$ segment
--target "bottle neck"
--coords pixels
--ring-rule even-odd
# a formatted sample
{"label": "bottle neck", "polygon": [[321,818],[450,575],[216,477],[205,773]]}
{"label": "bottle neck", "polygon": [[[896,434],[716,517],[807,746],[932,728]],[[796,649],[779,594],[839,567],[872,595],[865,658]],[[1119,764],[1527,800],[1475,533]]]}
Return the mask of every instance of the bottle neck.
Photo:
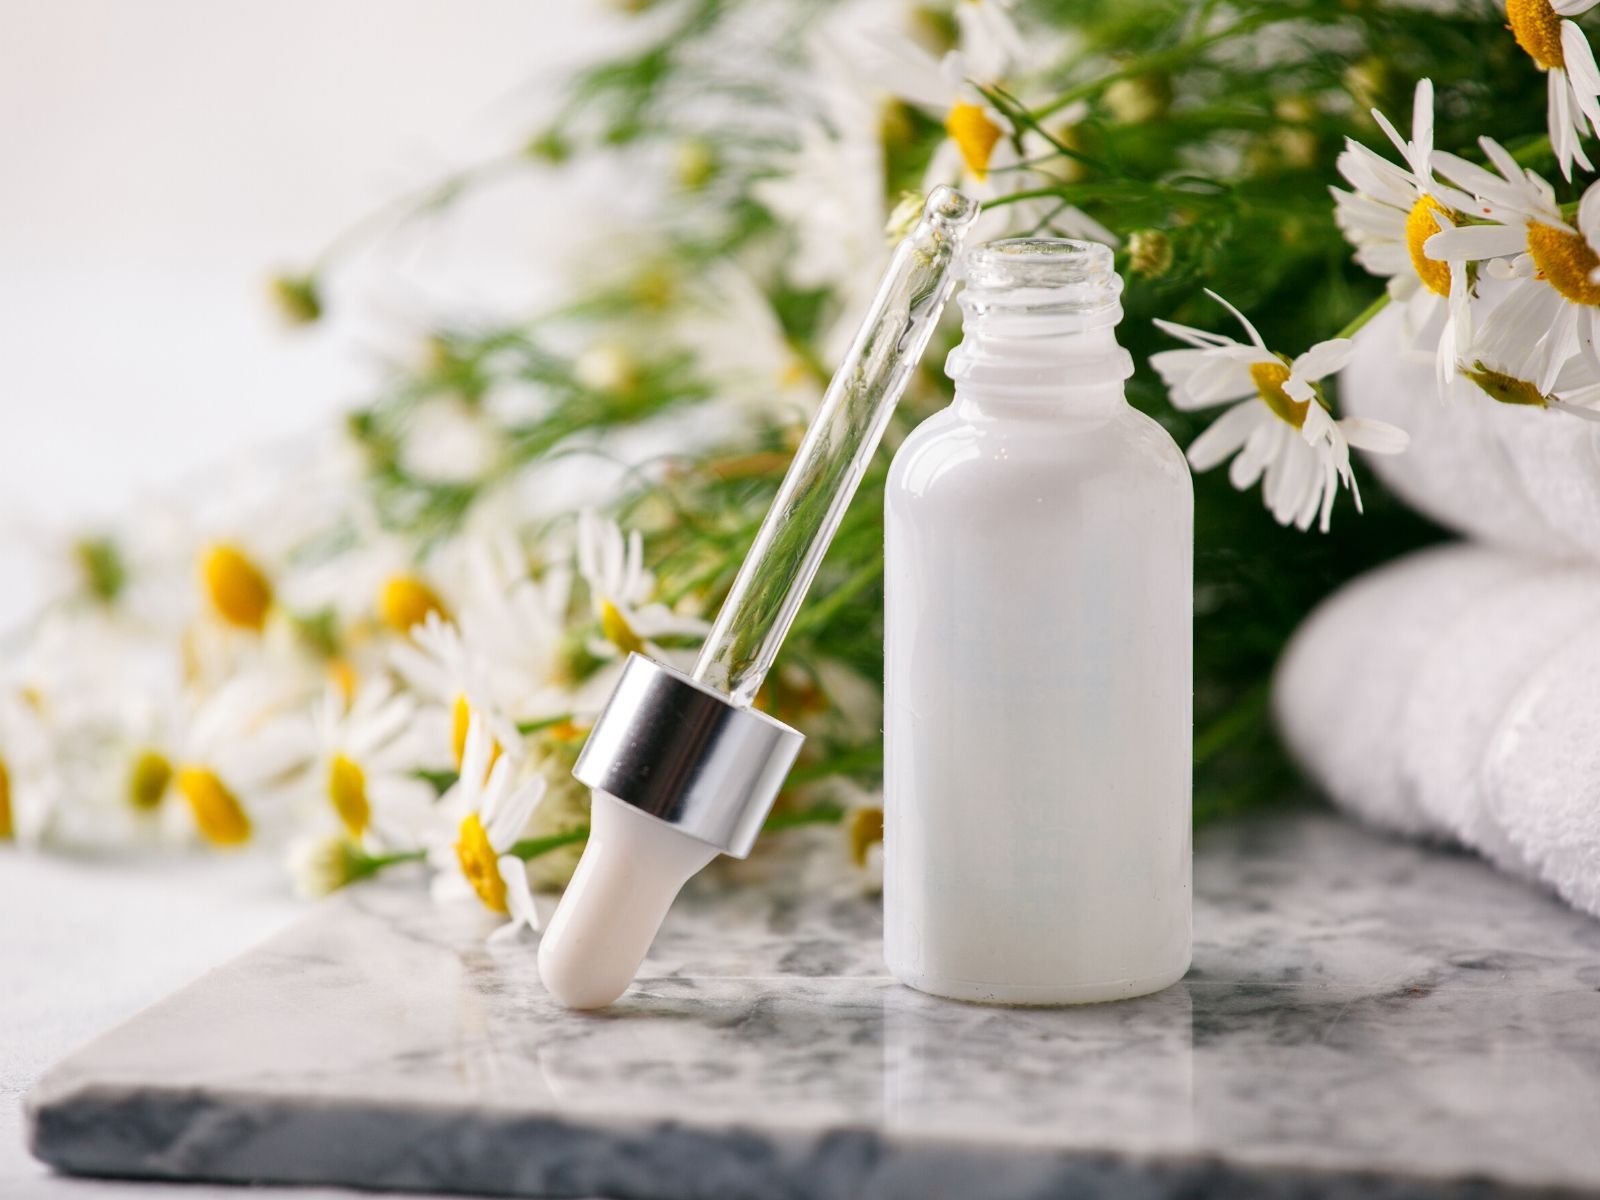
{"label": "bottle neck", "polygon": [[1091,314],[1032,313],[1015,309],[980,311],[968,307],[962,339],[947,358],[946,372],[956,385],[956,411],[963,416],[1005,416],[1105,420],[1125,405],[1124,382],[1132,373],[1132,358],[1116,341],[1115,326],[1121,315],[1120,305]]}

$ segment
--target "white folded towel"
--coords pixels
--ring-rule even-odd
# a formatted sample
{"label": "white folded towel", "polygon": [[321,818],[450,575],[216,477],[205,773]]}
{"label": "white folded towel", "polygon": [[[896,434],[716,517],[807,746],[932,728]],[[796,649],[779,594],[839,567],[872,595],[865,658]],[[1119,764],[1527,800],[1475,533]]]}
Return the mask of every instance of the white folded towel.
{"label": "white folded towel", "polygon": [[[1408,431],[1411,441],[1404,454],[1364,456],[1362,463],[1411,506],[1446,527],[1497,545],[1553,557],[1569,557],[1578,550],[1558,523],[1559,514],[1534,502],[1524,482],[1542,469],[1556,469],[1565,479],[1572,476],[1571,466],[1552,451],[1547,436],[1590,424],[1567,414],[1498,404],[1467,380],[1458,380],[1444,399],[1438,395],[1432,356],[1418,354],[1402,337],[1402,306],[1390,305],[1357,336],[1357,352],[1340,376],[1340,404],[1344,414],[1386,420]],[[1527,459],[1519,471],[1516,454]],[[1555,482],[1539,492],[1542,499]],[[1600,525],[1599,504],[1593,514]]]}
{"label": "white folded towel", "polygon": [[1274,709],[1291,753],[1336,803],[1372,824],[1411,835],[1453,839],[1482,853],[1499,867],[1547,882],[1573,905],[1600,914],[1600,680],[1600,565],[1552,565],[1498,550],[1463,543],[1416,553],[1355,580],[1317,608],[1290,641],[1275,678]]}
{"label": "white folded towel", "polygon": [[[1522,493],[1553,530],[1577,554],[1600,562],[1600,424],[1558,411],[1505,405],[1486,400],[1469,381],[1459,380],[1447,403],[1453,404],[1463,395],[1488,432],[1490,446],[1510,464]],[[1544,548],[1528,542],[1526,549],[1537,550]],[[1463,483],[1470,488],[1471,476],[1463,476]]]}
{"label": "white folded towel", "polygon": [[1600,916],[1600,736],[1600,629],[1590,628],[1554,654],[1507,701],[1504,715],[1484,755],[1484,775],[1490,816],[1540,877],[1574,906]]}
{"label": "white folded towel", "polygon": [[1527,567],[1524,559],[1474,544],[1460,543],[1421,551],[1355,579],[1313,611],[1296,632],[1279,662],[1274,687],[1274,710],[1290,751],[1339,804],[1374,824],[1408,834],[1444,835],[1447,831],[1414,801],[1402,777],[1400,730],[1410,683],[1420,663],[1436,643],[1437,631],[1486,591],[1515,579]]}
{"label": "white folded towel", "polygon": [[1484,753],[1513,693],[1551,656],[1562,651],[1580,630],[1600,619],[1600,574],[1590,567],[1528,565],[1527,572],[1484,592],[1453,620],[1440,625],[1434,644],[1418,665],[1410,684],[1400,730],[1402,775],[1410,797],[1445,831],[1508,871],[1528,876],[1532,867],[1491,816],[1482,768]]}

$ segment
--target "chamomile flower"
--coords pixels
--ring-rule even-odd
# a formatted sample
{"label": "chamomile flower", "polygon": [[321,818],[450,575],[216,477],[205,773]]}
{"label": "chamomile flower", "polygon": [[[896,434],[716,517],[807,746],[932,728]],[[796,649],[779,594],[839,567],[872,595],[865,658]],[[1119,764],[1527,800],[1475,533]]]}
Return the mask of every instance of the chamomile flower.
{"label": "chamomile flower", "polygon": [[1410,140],[1403,138],[1385,116],[1375,109],[1371,112],[1406,164],[1400,168],[1352,139],[1338,158],[1338,170],[1354,190],[1333,189],[1336,222],[1356,250],[1356,260],[1370,273],[1387,278],[1390,297],[1404,304],[1404,330],[1410,340],[1435,329],[1438,317],[1444,316],[1434,351],[1440,390],[1455,373],[1458,347],[1470,341],[1470,285],[1466,263],[1447,264],[1426,256],[1423,245],[1438,231],[1459,225],[1472,199],[1435,179],[1433,172],[1433,87],[1425,78],[1416,84]]}
{"label": "chamomile flower", "polygon": [[82,527],[29,511],[28,504],[8,499],[0,523],[0,541],[14,542],[27,555],[42,609],[66,610],[124,628],[130,635],[169,634],[179,629],[190,612],[189,593],[182,571],[173,569],[187,554],[181,531],[162,505],[141,501],[114,527]]}
{"label": "chamomile flower", "polygon": [[780,422],[794,423],[808,419],[820,404],[825,381],[813,362],[789,338],[765,293],[743,268],[726,262],[708,272],[704,281],[705,300],[679,327],[685,344],[696,352],[697,361],[716,384],[719,397],[728,399],[747,411],[767,415]]}
{"label": "chamomile flower", "polygon": [[1592,420],[1600,420],[1600,373],[1584,355],[1569,357],[1550,387],[1541,387],[1538,381],[1539,351],[1536,341],[1526,338],[1521,319],[1512,318],[1484,321],[1481,335],[1465,352],[1460,374],[1493,400],[1512,406],[1554,409]]}
{"label": "chamomile flower", "polygon": [[655,578],[643,565],[643,540],[638,529],[626,535],[616,523],[586,508],[579,514],[577,548],[578,570],[588,584],[593,609],[603,635],[590,646],[591,652],[603,657],[651,650],[652,639],[668,636],[704,636],[710,626],[703,620],[678,614],[660,602],[654,602]]}
{"label": "chamomile flower", "polygon": [[459,781],[440,802],[449,825],[432,839],[427,861],[436,870],[431,891],[436,902],[447,903],[475,896],[487,909],[510,919],[490,935],[491,942],[515,937],[524,926],[537,932],[543,927],[530,889],[525,861],[512,852],[544,796],[546,781],[536,773],[522,781],[522,766],[510,755],[495,756],[493,737],[482,721],[474,717],[470,723]]}
{"label": "chamomile flower", "polygon": [[350,701],[332,684],[316,705],[313,720],[317,748],[308,783],[317,800],[331,809],[350,839],[358,843],[373,836],[384,845],[410,845],[427,815],[435,792],[418,774],[419,769],[435,765],[427,759],[431,740],[419,720],[416,701],[381,678],[362,686]]}
{"label": "chamomile flower", "polygon": [[432,613],[451,620],[452,606],[442,581],[449,577],[439,554],[419,555],[414,542],[387,529],[370,500],[357,500],[344,515],[351,543],[301,568],[283,587],[285,605],[298,613],[331,613],[345,639],[357,643],[375,629],[404,637]]}
{"label": "chamomile flower", "polygon": [[974,197],[990,203],[973,237],[980,240],[1020,233],[1088,238],[1116,246],[1120,240],[1105,226],[1065,200],[1046,196],[995,205],[994,200],[1059,184],[1049,177],[1050,166],[1030,167],[1028,161],[1054,162],[1056,149],[1034,129],[1020,130],[984,96],[981,87],[1000,84],[1017,68],[1022,41],[1003,6],[988,0],[961,0],[957,15],[972,9],[961,22],[962,46],[938,60],[906,37],[868,37],[873,75],[893,94],[943,120],[947,137],[931,158],[924,177],[925,192],[940,184],[955,184]]}
{"label": "chamomile flower", "polygon": [[56,768],[52,733],[37,702],[30,695],[8,688],[0,693],[0,842],[13,841],[26,846],[36,846],[46,838],[62,796],[61,778]]}
{"label": "chamomile flower", "polygon": [[362,851],[342,833],[305,835],[290,842],[286,857],[291,883],[296,894],[307,899],[322,898],[350,884],[363,875],[366,859]]}
{"label": "chamomile flower", "polygon": [[277,597],[274,583],[268,571],[251,551],[237,541],[219,540],[204,546],[196,565],[201,593],[211,616],[223,626],[255,634],[263,633]]}
{"label": "chamomile flower", "polygon": [[412,477],[429,483],[452,484],[470,483],[484,478],[501,462],[504,451],[501,433],[481,407],[470,404],[457,397],[448,396],[427,400],[415,409],[405,430],[397,455],[400,466]]}
{"label": "chamomile flower", "polygon": [[1548,181],[1523,168],[1498,144],[1483,138],[1481,144],[1499,174],[1446,154],[1437,155],[1439,170],[1477,196],[1476,216],[1487,222],[1443,230],[1425,241],[1425,254],[1442,263],[1470,263],[1507,258],[1509,263],[1494,263],[1492,273],[1516,282],[1488,317],[1510,341],[1534,347],[1533,376],[1540,393],[1551,393],[1568,358],[1579,352],[1600,369],[1600,196],[1600,184],[1591,185],[1579,202],[1575,223],[1564,216]]}
{"label": "chamomile flower", "polygon": [[233,847],[250,841],[262,814],[286,789],[306,763],[304,724],[293,708],[295,693],[288,689],[285,678],[265,673],[240,673],[209,696],[189,699],[187,716],[169,753],[159,746],[149,749],[171,769],[171,785],[185,803],[199,837],[216,847]]}
{"label": "chamomile flower", "polygon": [[1351,444],[1375,453],[1398,453],[1409,440],[1404,432],[1383,422],[1352,418],[1336,421],[1327,413],[1327,404],[1318,381],[1341,368],[1353,353],[1354,343],[1347,338],[1321,342],[1294,360],[1271,352],[1243,314],[1214,293],[1207,292],[1237,318],[1251,339],[1249,345],[1215,334],[1160,320],[1156,326],[1192,347],[1153,354],[1151,363],[1169,387],[1173,404],[1184,411],[1233,404],[1189,448],[1188,457],[1195,470],[1205,471],[1232,457],[1228,478],[1239,491],[1262,482],[1264,503],[1277,521],[1304,530],[1316,519],[1326,532],[1339,485],[1349,488],[1360,512],[1361,504],[1348,456]]}
{"label": "chamomile flower", "polygon": [[489,692],[512,718],[519,722],[544,720],[582,708],[584,703],[567,689],[563,654],[572,579],[571,567],[564,563],[550,566],[535,579],[525,555],[513,537],[465,542],[457,574],[464,578],[458,624],[467,647],[482,663]]}
{"label": "chamomile flower", "polygon": [[1011,71],[1026,55],[1027,45],[1013,18],[1015,0],[958,0],[954,13],[959,33],[959,42],[973,75],[985,78],[999,78]]}
{"label": "chamomile flower", "polygon": [[410,642],[395,645],[390,652],[394,666],[413,689],[445,709],[448,718],[450,751],[457,766],[464,761],[469,726],[474,716],[487,728],[494,743],[504,749],[515,744],[518,738],[516,723],[503,693],[495,687],[495,677],[484,656],[468,643],[459,627],[434,613],[413,629]]}
{"label": "chamomile flower", "polygon": [[820,65],[810,94],[817,114],[800,125],[796,147],[775,159],[773,174],[752,184],[751,194],[793,231],[794,251],[784,266],[790,280],[800,288],[837,287],[849,298],[874,285],[886,253],[880,231],[885,218],[883,193],[884,159],[875,95],[841,49],[850,34],[841,29],[818,37],[812,58]]}
{"label": "chamomile flower", "polygon": [[1591,10],[1600,0],[1506,0],[1507,23],[1517,43],[1548,77],[1547,130],[1564,178],[1571,180],[1574,161],[1588,171],[1594,168],[1581,146],[1586,124],[1600,136],[1600,72],[1586,37],[1571,18]]}
{"label": "chamomile flower", "polygon": [[1009,57],[1000,47],[986,44],[974,52],[971,48],[952,50],[939,60],[904,35],[879,34],[866,37],[870,57],[863,67],[890,93],[942,120],[947,136],[930,161],[925,182],[927,186],[961,180],[981,198],[992,170],[1015,164],[1016,156],[1009,141],[1015,131],[1010,121],[984,97],[978,85],[998,83],[1011,67]]}

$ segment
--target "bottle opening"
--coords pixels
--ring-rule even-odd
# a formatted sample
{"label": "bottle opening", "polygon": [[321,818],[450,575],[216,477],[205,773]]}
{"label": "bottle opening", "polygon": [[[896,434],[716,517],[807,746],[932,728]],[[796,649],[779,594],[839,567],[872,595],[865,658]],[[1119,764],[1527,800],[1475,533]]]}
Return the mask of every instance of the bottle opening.
{"label": "bottle opening", "polygon": [[980,316],[994,309],[1021,314],[1093,316],[1113,313],[1119,318],[1122,281],[1116,272],[1111,248],[1099,243],[1070,239],[1034,238],[1011,238],[988,243],[972,250],[965,258],[960,272],[966,286],[960,302],[970,316]]}
{"label": "bottle opening", "polygon": [[978,246],[963,258],[959,272],[966,285],[959,299],[965,315],[963,340],[948,357],[945,370],[972,398],[981,394],[991,400],[1055,402],[1066,391],[1113,385],[1120,400],[1120,383],[1132,373],[1131,359],[1116,342],[1114,330],[1121,317],[1122,280],[1116,272],[1111,248],[1095,242],[1046,238],[1011,238]]}

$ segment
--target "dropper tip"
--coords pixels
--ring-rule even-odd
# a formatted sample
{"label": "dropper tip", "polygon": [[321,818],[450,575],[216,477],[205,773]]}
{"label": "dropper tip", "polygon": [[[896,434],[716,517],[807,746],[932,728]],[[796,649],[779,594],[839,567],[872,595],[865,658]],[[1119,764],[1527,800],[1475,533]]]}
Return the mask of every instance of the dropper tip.
{"label": "dropper tip", "polygon": [[969,225],[975,220],[981,207],[978,201],[947,185],[939,185],[928,195],[924,210],[924,218],[947,228],[959,229]]}

